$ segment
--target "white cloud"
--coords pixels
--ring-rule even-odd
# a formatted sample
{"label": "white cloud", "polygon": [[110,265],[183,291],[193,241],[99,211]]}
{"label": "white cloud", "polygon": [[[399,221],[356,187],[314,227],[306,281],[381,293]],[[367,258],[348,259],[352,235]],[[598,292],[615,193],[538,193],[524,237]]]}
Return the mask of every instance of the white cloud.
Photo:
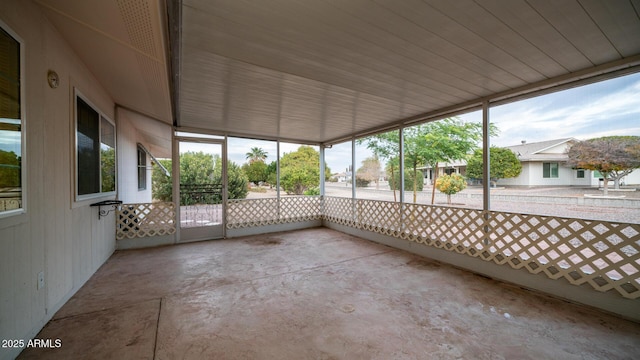
{"label": "white cloud", "polygon": [[496,123],[501,132],[500,137],[491,140],[495,145],[502,146],[517,144],[521,139],[531,142],[566,137],[588,138],[609,135],[635,134],[640,135],[638,125],[640,116],[640,75],[613,79],[603,83],[598,83],[501,106],[492,108],[490,114],[491,121]]}

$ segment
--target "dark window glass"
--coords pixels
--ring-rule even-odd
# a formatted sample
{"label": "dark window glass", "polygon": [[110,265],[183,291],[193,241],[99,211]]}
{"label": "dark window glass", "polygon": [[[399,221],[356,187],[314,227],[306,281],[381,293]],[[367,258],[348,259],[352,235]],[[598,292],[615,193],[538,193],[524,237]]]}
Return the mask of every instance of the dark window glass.
{"label": "dark window glass", "polygon": [[146,155],[145,151],[141,148],[139,146],[137,150],[138,158],[138,190],[145,190],[147,186]]}
{"label": "dark window glass", "polygon": [[559,176],[559,170],[558,163],[543,163],[543,178],[558,178]]}
{"label": "dark window glass", "polygon": [[78,195],[94,194],[100,192],[100,146],[99,133],[100,129],[99,124],[100,115],[78,96],[77,101],[77,147]]}

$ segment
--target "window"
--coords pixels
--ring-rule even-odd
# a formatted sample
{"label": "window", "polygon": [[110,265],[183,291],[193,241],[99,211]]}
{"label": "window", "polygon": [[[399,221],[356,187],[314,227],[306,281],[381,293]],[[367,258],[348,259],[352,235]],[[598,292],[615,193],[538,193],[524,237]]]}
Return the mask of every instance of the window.
{"label": "window", "polygon": [[115,181],[116,177],[115,166],[115,125],[79,96],[76,96],[76,151],[77,173],[77,195],[79,199],[93,195],[98,195],[115,192]]}
{"label": "window", "polygon": [[137,161],[138,169],[138,190],[146,190],[147,186],[147,181],[146,154],[145,150],[139,146],[137,148],[137,155],[138,163]]}
{"label": "window", "polygon": [[23,209],[23,191],[24,187],[23,164],[23,135],[22,131],[23,121],[22,117],[21,76],[21,43],[0,26],[0,215],[9,213],[15,210]]}
{"label": "window", "polygon": [[[249,199],[260,198],[274,198],[278,196],[277,191],[277,177],[278,143],[275,141],[269,141],[265,140],[229,137],[227,141],[228,151],[228,168],[227,168],[229,176],[233,176],[237,169],[241,169],[247,177],[248,185],[248,191],[245,197]],[[229,196],[236,194],[237,199],[242,193],[239,189],[235,191],[231,188],[233,185],[230,180],[229,185]]]}
{"label": "window", "polygon": [[353,196],[353,192],[351,183],[352,179],[352,153],[353,145],[351,140],[337,144],[325,148],[325,178],[329,177],[325,184],[325,195],[336,197],[345,197],[350,198]]}
{"label": "window", "polygon": [[[402,187],[400,181],[399,161],[400,157],[400,130],[397,129],[356,139],[354,148],[355,161],[352,165],[350,157],[339,158],[330,165],[331,169],[342,170],[349,178],[348,186],[336,188],[334,192],[341,191],[343,195],[337,195],[345,197],[352,195],[351,181],[355,182],[355,197],[359,199],[367,199],[400,202]],[[348,148],[346,154],[350,155],[352,148]],[[328,155],[324,157],[329,161]],[[407,176],[405,182],[409,181]]]}
{"label": "window", "polygon": [[558,178],[559,176],[558,168],[558,163],[543,163],[543,178]]}
{"label": "window", "polygon": [[581,169],[578,169],[576,173],[576,177],[579,179],[584,179],[585,177],[585,170]]}

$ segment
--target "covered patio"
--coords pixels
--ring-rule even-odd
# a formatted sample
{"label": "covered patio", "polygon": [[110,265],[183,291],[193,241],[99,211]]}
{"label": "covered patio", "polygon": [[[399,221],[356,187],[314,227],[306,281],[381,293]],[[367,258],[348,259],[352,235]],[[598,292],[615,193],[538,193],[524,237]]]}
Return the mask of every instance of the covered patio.
{"label": "covered patio", "polygon": [[[539,213],[492,207],[490,163],[492,109],[526,99],[640,73],[640,4],[637,0],[487,1],[483,0],[365,1],[118,0],[114,1],[0,0],[0,31],[13,52],[7,67],[15,97],[4,96],[14,111],[0,130],[9,133],[17,174],[10,205],[0,209],[0,339],[61,339],[61,347],[1,347],[0,358],[289,359],[417,358],[472,359],[630,359],[640,354],[640,221],[632,216],[614,218],[581,216],[579,205],[591,205],[597,211],[604,200],[576,200],[576,212]],[[474,112],[482,155],[482,187],[469,196],[474,206],[453,206],[408,200],[405,130]],[[392,132],[399,187],[381,198],[358,196],[355,181],[337,195],[325,186],[328,154],[346,159],[351,176],[364,155],[355,149],[360,140]],[[239,139],[270,143],[275,160],[274,196],[242,199],[229,196],[232,149],[243,155],[248,148],[231,149],[229,143]],[[180,193],[181,184],[180,158],[188,143],[212,147],[207,162],[217,202],[208,208],[181,206]],[[283,144],[312,147],[318,154],[318,186],[310,194],[281,196]],[[152,167],[169,158],[173,163],[163,170],[168,196],[153,199]],[[625,199],[624,208],[638,208],[639,199]]]}
{"label": "covered patio", "polygon": [[70,359],[82,354],[95,359],[466,359],[633,359],[640,349],[640,325],[593,309],[573,304],[490,279],[435,261],[327,228],[310,229],[149,249],[117,252],[55,316],[37,337],[63,340],[63,347],[56,349],[29,349],[21,354],[20,359]]}

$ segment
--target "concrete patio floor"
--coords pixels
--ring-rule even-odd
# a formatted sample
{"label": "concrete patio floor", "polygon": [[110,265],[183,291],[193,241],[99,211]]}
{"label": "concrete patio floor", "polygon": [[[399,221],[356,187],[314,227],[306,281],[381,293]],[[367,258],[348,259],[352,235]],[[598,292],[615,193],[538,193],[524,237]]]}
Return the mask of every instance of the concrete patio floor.
{"label": "concrete patio floor", "polygon": [[325,228],[296,231],[149,249],[116,252],[44,328],[37,339],[61,339],[61,347],[56,349],[27,349],[18,358],[92,359],[637,359],[640,353],[640,324],[481,277],[446,265]]}

